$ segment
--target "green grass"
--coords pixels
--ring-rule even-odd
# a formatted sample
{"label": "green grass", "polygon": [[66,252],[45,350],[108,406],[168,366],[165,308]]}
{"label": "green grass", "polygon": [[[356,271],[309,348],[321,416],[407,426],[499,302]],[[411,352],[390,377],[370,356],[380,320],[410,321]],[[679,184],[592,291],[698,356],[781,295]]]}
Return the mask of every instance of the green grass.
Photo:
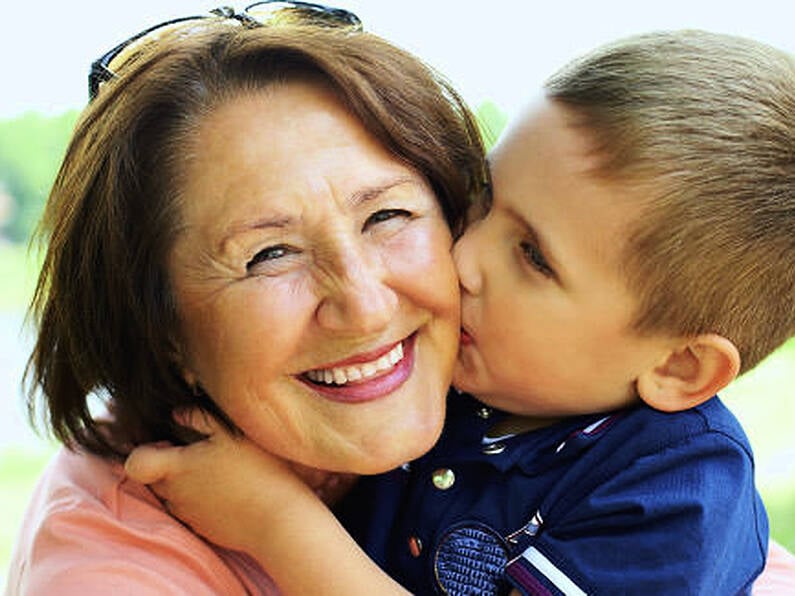
{"label": "green grass", "polygon": [[771,535],[795,553],[795,457],[795,338],[769,357],[755,369],[737,380],[722,393],[723,399],[742,423],[754,450],[756,462],[757,484],[767,508],[771,526]]}
{"label": "green grass", "polygon": [[44,444],[39,448],[8,448],[0,452],[0,510],[2,514],[0,525],[0,585],[5,583],[4,578],[11,552],[27,503],[36,480],[55,449]]}
{"label": "green grass", "polygon": [[788,487],[763,493],[763,497],[769,518],[771,535],[774,539],[788,548],[791,552],[795,552],[795,482]]}

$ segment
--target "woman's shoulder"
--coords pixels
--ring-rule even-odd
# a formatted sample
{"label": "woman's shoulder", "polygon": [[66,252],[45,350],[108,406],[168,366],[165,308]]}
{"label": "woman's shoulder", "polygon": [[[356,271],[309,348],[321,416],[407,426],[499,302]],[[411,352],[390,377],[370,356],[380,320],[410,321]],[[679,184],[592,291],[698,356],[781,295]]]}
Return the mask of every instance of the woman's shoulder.
{"label": "woman's shoulder", "polygon": [[788,594],[795,594],[795,556],[775,541],[771,541],[769,545],[767,563],[761,575],[754,584],[752,592],[753,596],[782,596]]}
{"label": "woman's shoulder", "polygon": [[54,457],[39,480],[22,523],[9,571],[7,594],[48,592],[56,588],[59,594],[79,594],[103,593],[122,587],[127,591],[149,591],[161,593],[268,593],[270,582],[263,571],[240,556],[213,547],[169,515],[163,506],[148,488],[126,478],[121,464],[92,455],[62,449]]}
{"label": "woman's shoulder", "polygon": [[126,477],[121,463],[81,451],[74,451],[62,448],[56,452],[37,483],[28,513],[48,515],[94,510],[99,516],[126,517],[130,506],[144,517],[168,515],[151,491],[144,486],[130,481]]}

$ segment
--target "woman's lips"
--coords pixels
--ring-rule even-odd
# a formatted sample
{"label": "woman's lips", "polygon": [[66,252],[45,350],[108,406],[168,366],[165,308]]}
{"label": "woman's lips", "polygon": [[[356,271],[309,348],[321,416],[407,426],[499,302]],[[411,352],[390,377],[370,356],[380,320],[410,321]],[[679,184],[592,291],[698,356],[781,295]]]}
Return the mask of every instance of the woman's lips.
{"label": "woman's lips", "polygon": [[329,369],[337,367],[343,367],[349,365],[354,365],[373,361],[387,354],[402,342],[397,342],[397,343],[389,345],[367,352],[361,353],[343,360],[325,364],[317,368],[319,369]]}
{"label": "woman's lips", "polygon": [[474,340],[470,334],[462,327],[460,331],[460,344],[463,346],[467,346],[473,344]]}
{"label": "woman's lips", "polygon": [[406,382],[411,374],[414,363],[414,349],[416,338],[416,332],[401,342],[372,352],[336,362],[331,366],[315,369],[301,375],[299,379],[310,387],[314,391],[333,401],[352,403],[371,401],[389,395]]}

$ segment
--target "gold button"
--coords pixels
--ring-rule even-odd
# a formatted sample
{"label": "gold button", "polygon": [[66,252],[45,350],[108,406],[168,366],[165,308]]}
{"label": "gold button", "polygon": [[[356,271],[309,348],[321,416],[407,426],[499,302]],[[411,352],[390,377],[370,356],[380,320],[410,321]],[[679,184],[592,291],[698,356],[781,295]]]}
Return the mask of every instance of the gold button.
{"label": "gold button", "polygon": [[451,469],[445,468],[440,468],[433,472],[432,477],[432,482],[435,487],[440,490],[446,490],[452,487],[455,482],[455,474]]}
{"label": "gold button", "polygon": [[419,557],[422,551],[422,543],[420,539],[415,536],[411,536],[408,540],[408,545],[410,553],[414,558]]}
{"label": "gold button", "polygon": [[482,453],[488,455],[494,455],[501,454],[506,448],[504,444],[500,443],[492,443],[487,445],[482,449]]}

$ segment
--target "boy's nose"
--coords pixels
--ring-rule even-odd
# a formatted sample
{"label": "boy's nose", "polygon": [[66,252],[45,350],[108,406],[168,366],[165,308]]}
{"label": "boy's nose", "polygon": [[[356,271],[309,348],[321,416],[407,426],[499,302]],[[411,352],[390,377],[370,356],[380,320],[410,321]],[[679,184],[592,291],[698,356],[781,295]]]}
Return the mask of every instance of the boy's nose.
{"label": "boy's nose", "polygon": [[453,254],[459,278],[459,282],[463,292],[471,294],[478,294],[482,288],[482,279],[479,260],[478,259],[479,253],[477,246],[478,229],[480,228],[480,221],[472,224],[458,240],[455,245],[453,250]]}

